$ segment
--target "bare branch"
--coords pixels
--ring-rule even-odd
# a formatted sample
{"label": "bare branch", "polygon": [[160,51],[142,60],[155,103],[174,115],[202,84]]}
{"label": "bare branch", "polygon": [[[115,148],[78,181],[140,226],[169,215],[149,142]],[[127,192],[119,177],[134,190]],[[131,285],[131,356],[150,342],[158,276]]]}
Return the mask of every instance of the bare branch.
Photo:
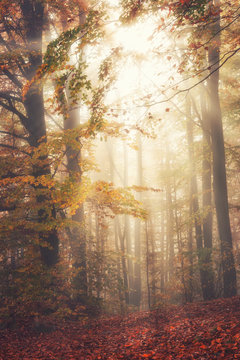
{"label": "bare branch", "polygon": [[4,131],[0,130],[0,133],[3,134],[11,136],[22,140],[29,141],[29,140],[28,138],[21,135],[15,134],[17,133],[13,133],[6,131]]}
{"label": "bare branch", "polygon": [[23,85],[22,84],[17,78],[16,76],[12,74],[9,70],[5,69],[2,69],[2,72],[15,84],[18,88],[22,89]]}
{"label": "bare branch", "polygon": [[59,124],[58,124],[52,115],[45,109],[45,113],[53,122],[60,130],[63,130],[63,127]]}
{"label": "bare branch", "polygon": [[[147,107],[150,107],[159,104],[167,102],[174,98],[176,96],[182,93],[189,92],[189,91],[205,81],[206,80],[214,73],[220,69],[224,64],[240,50],[240,47],[235,50],[230,51],[226,54],[228,54],[232,53],[217,67],[206,76],[191,86],[185,89],[180,90],[175,93],[171,96],[164,100],[153,102],[147,105]],[[224,58],[226,55],[225,53]]]}
{"label": "bare branch", "polygon": [[1,90],[0,94],[0,98],[4,98],[3,99],[15,101],[23,103],[22,98],[17,96],[12,95],[10,92],[2,92]]}
{"label": "bare branch", "polygon": [[15,108],[11,103],[7,104],[4,102],[0,100],[0,105],[6,109],[7,110],[8,110],[18,116],[23,125],[26,127],[28,120],[28,118]]}
{"label": "bare branch", "polygon": [[8,144],[0,143],[0,147],[3,147],[9,149],[18,151],[26,155],[30,156],[31,155],[27,152],[14,146]]}

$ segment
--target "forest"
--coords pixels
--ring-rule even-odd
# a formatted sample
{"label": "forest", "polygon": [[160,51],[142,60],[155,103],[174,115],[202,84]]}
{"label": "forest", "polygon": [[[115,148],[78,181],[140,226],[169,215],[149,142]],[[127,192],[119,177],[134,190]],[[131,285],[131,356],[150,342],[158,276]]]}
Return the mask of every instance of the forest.
{"label": "forest", "polygon": [[240,1],[196,0],[0,0],[0,301],[0,360],[23,359],[67,360],[120,359],[240,359],[240,175],[240,94]]}

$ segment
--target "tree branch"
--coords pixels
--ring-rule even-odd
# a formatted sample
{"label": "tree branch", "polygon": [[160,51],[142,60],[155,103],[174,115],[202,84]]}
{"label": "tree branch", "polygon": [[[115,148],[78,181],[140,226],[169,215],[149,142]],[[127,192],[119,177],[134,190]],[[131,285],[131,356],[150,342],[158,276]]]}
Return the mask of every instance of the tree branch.
{"label": "tree branch", "polygon": [[23,85],[22,84],[17,78],[16,76],[12,74],[9,70],[6,69],[2,69],[3,72],[18,88],[22,89]]}
{"label": "tree branch", "polygon": [[19,111],[10,103],[8,105],[2,101],[0,99],[0,105],[6,109],[7,110],[13,113],[18,116],[23,125],[23,126],[27,128],[27,126],[28,118],[25,116]]}
{"label": "tree branch", "polygon": [[[205,81],[206,80],[214,73],[220,69],[224,64],[240,50],[240,47],[235,50],[229,51],[227,54],[231,53],[219,66],[212,71],[206,76],[202,79],[197,82],[191,86],[185,89],[180,90],[175,93],[171,96],[164,100],[153,102],[147,105],[149,106],[146,107],[150,107],[159,104],[167,102],[174,98],[176,96],[182,93],[189,92],[189,91]],[[221,58],[223,59],[226,55],[226,54]],[[175,87],[176,85],[172,86]]]}
{"label": "tree branch", "polygon": [[14,146],[8,144],[0,143],[0,147],[3,147],[9,149],[18,151],[26,155],[30,156],[31,155],[27,152]]}
{"label": "tree branch", "polygon": [[6,131],[4,131],[0,130],[0,133],[3,134],[11,136],[22,140],[29,141],[29,140],[28,138],[21,135],[15,134],[17,133],[13,133]]}
{"label": "tree branch", "polygon": [[57,123],[57,122],[51,114],[45,109],[45,113],[47,117],[48,116],[59,129],[62,130],[64,129],[61,125]]}
{"label": "tree branch", "polygon": [[10,91],[9,93],[5,92],[0,92],[0,98],[7,99],[5,100],[12,101],[10,100],[19,102],[23,103],[22,99],[20,98],[22,97],[15,96],[10,94]]}
{"label": "tree branch", "polygon": [[[9,46],[9,42],[7,42],[0,34],[0,42],[5,46],[7,50],[11,53],[13,49],[21,49],[21,46],[17,44],[14,38],[11,33],[11,28],[10,30],[8,25],[4,20],[4,29],[7,34],[10,41],[13,46],[14,47]],[[23,68],[22,69],[22,65],[25,65],[25,62],[22,56],[20,55],[19,54],[18,58],[20,61],[15,60],[18,67],[23,76],[26,77],[26,74]],[[16,29],[12,30],[16,33]]]}

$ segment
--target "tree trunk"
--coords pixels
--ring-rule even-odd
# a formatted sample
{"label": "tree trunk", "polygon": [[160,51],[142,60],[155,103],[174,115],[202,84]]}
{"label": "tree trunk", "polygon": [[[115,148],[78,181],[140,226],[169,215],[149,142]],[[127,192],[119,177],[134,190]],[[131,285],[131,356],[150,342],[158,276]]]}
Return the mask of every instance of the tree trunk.
{"label": "tree trunk", "polygon": [[[75,278],[75,285],[79,293],[79,300],[87,296],[87,275],[86,252],[86,236],[85,229],[84,212],[84,208],[83,204],[79,204],[79,206],[74,214],[72,215],[72,219],[76,225],[73,225],[71,233],[71,244],[74,262],[74,266],[77,270],[77,274]],[[74,177],[72,178],[80,184],[81,183],[82,171],[80,164],[81,162],[81,148],[77,149],[72,147],[71,145],[66,145],[67,169],[70,177]],[[79,110],[70,108],[68,116],[64,121],[64,130],[68,130],[76,128],[80,123],[80,117]],[[70,104],[71,99],[68,95],[68,91],[66,91],[67,95],[67,99]]]}
{"label": "tree trunk", "polygon": [[189,293],[190,295],[190,292],[188,286],[188,282],[186,279],[186,267],[184,253],[184,243],[182,238],[181,223],[181,213],[178,209],[177,204],[177,194],[176,179],[174,175],[174,183],[173,181],[174,189],[174,200],[175,206],[174,211],[174,215],[176,227],[176,234],[177,238],[178,250],[180,265],[180,271],[179,269],[182,284],[184,292],[184,296],[187,303],[190,299]]}
{"label": "tree trunk", "polygon": [[[71,244],[74,263],[73,265],[77,271],[76,275],[74,279],[75,285],[78,292],[78,300],[85,302],[88,295],[87,270],[86,240],[86,234],[84,214],[84,206],[82,202],[72,216],[72,220],[76,225],[72,227]],[[82,179],[81,158],[82,158],[81,153],[80,139],[76,139],[79,144],[79,148],[77,149],[68,144],[66,147],[67,169],[70,177],[73,177],[75,181],[81,184]],[[67,84],[66,91],[66,99],[68,106],[68,113],[64,120],[64,130],[70,130],[75,128],[80,125],[80,101],[79,104],[79,109],[77,105],[73,110],[71,103],[71,98]],[[85,17],[83,16],[83,18],[79,17],[79,24],[83,23],[85,21]],[[66,27],[66,23],[62,22],[63,27]]]}
{"label": "tree trunk", "polygon": [[204,299],[209,300],[215,298],[214,285],[214,274],[212,260],[212,189],[211,185],[212,181],[211,155],[210,142],[210,131],[208,123],[208,114],[205,100],[202,93],[201,98],[202,124],[203,128],[203,145],[202,176],[202,188],[203,224],[203,236],[204,244],[203,265],[205,268],[205,272],[206,278],[204,282],[206,287]]}
{"label": "tree trunk", "polygon": [[147,220],[145,223],[145,227],[146,245],[146,273],[147,289],[148,307],[149,310],[151,307],[151,294],[150,277],[150,257],[149,240],[149,236],[148,231]]}
{"label": "tree trunk", "polygon": [[[167,240],[169,252],[168,255],[168,267],[169,279],[170,281],[174,274],[174,216],[173,209],[171,180],[171,176],[169,176],[166,180],[166,202],[167,210],[166,208],[167,214]],[[169,151],[167,148],[166,161],[166,170],[169,175],[171,172],[171,168],[169,155]]]}
{"label": "tree trunk", "polygon": [[[23,20],[25,27],[25,40],[30,51],[29,58],[29,64],[25,69],[26,79],[31,80],[36,73],[37,69],[42,63],[42,40],[43,22],[44,8],[42,2],[33,0],[24,0],[21,5]],[[29,144],[35,148],[38,148],[42,142],[46,142],[46,127],[44,115],[44,104],[42,91],[38,84],[33,83],[31,86],[24,99],[24,105],[27,116],[23,125],[29,133]],[[58,260],[59,242],[57,230],[54,226],[51,230],[47,230],[39,233],[41,258],[43,263],[48,266],[54,265]],[[37,198],[37,202],[39,207],[38,214],[38,222],[42,224],[52,219],[56,219],[56,214],[54,206],[50,203],[50,211],[47,211],[45,203],[51,201],[50,189],[43,188],[42,186],[36,186]],[[38,163],[34,165],[33,174],[35,178],[44,175],[50,175],[51,173],[47,155],[38,158]]]}
{"label": "tree trunk", "polygon": [[149,223],[150,231],[149,229],[151,248],[151,256],[150,260],[151,270],[151,279],[152,277],[151,284],[151,296],[152,294],[151,306],[155,306],[156,302],[156,261],[156,257],[155,250],[156,252],[155,245],[155,238],[154,225],[152,221],[152,219],[150,216]]}
{"label": "tree trunk", "polygon": [[165,251],[165,218],[164,199],[162,192],[161,195],[161,219],[160,238],[160,291],[162,295],[165,291],[165,282],[166,276],[165,278],[166,268],[165,263],[166,265],[165,256],[166,252]]}
{"label": "tree trunk", "polygon": [[192,213],[194,221],[195,227],[195,231],[197,250],[198,261],[200,276],[202,294],[204,299],[205,299],[206,286],[205,282],[206,278],[205,271],[203,265],[203,242],[202,229],[199,208],[198,194],[196,173],[195,166],[194,148],[193,131],[193,122],[191,118],[191,107],[190,109],[191,104],[189,99],[187,99],[187,117],[188,115],[187,124],[187,135],[189,155],[190,167],[191,171],[190,188],[190,206],[192,209]]}
{"label": "tree trunk", "polygon": [[96,235],[96,248],[97,254],[101,259],[96,264],[97,271],[96,272],[96,289],[97,299],[100,300],[101,292],[102,288],[102,254],[100,248],[100,234],[99,217],[98,208],[96,205],[95,214],[95,225],[96,231],[95,229]]}
{"label": "tree trunk", "polygon": [[[141,262],[140,264],[141,258],[141,220],[136,218],[135,223],[135,254],[134,275],[134,305],[138,306],[139,307],[140,306],[141,298]],[[141,138],[139,134],[138,137],[138,163],[137,161],[138,169],[137,171],[138,175],[138,185],[141,186],[143,185],[142,163],[142,149]],[[139,199],[140,201],[141,199],[141,194],[140,192]]]}
{"label": "tree trunk", "polygon": [[[128,304],[132,304],[133,302],[133,271],[132,252],[132,245],[130,233],[130,220],[129,215],[125,214],[124,217],[124,228],[126,243],[127,262],[128,278],[128,296],[126,299],[128,300]],[[123,148],[124,154],[124,169],[123,186],[126,187],[128,186],[128,157],[126,144],[124,144],[124,150]]]}
{"label": "tree trunk", "polygon": [[[127,302],[127,304],[129,300],[128,283],[124,287],[124,280],[122,279],[121,268],[120,260],[122,260],[122,270],[124,267],[124,263],[122,259],[123,255],[121,252],[121,258],[120,255],[120,248],[121,244],[119,244],[119,242],[121,234],[121,229],[119,229],[120,226],[118,217],[116,216],[115,215],[114,222],[114,237],[115,249],[117,253],[117,262],[118,284],[118,292],[120,308],[120,313],[124,315],[124,300]],[[110,179],[113,184],[114,182],[114,163],[113,159],[114,157],[112,144],[109,140],[107,143],[107,149],[109,158],[110,172]],[[125,299],[124,298],[123,293],[123,286],[125,289]],[[126,235],[126,229],[124,224],[125,231],[124,229]],[[123,278],[124,276],[124,270],[123,272]],[[126,288],[127,290],[127,296],[126,293]],[[127,270],[125,273],[127,274]],[[125,256],[125,251],[124,254]],[[126,279],[125,282],[126,284]]]}
{"label": "tree trunk", "polygon": [[126,304],[130,303],[129,302],[128,282],[127,269],[126,257],[125,242],[125,228],[122,233],[119,219],[116,219],[117,223],[118,237],[120,241],[121,259],[122,268],[123,276],[123,281],[125,300]]}
{"label": "tree trunk", "polygon": [[227,184],[226,177],[225,156],[224,139],[223,134],[222,119],[219,95],[219,69],[218,69],[220,62],[220,34],[221,30],[220,23],[220,2],[216,0],[215,3],[216,6],[214,10],[217,14],[209,26],[213,39],[208,48],[208,59],[211,75],[208,81],[208,86],[210,105],[210,123],[213,158],[213,182],[214,194],[219,235],[221,248],[221,254],[223,274],[223,293],[224,297],[230,297],[236,295],[237,291],[236,277],[236,273],[233,254],[232,239],[230,224],[228,202]]}
{"label": "tree trunk", "polygon": [[[120,259],[119,255],[117,258],[117,263],[118,281],[118,293],[120,308],[120,313],[123,314],[124,314],[124,297],[122,292],[123,284],[121,273]],[[117,220],[115,217],[114,222],[114,233],[115,247],[117,254],[121,253],[120,252],[118,240],[119,239],[117,225]]]}
{"label": "tree trunk", "polygon": [[191,199],[190,198],[189,214],[190,222],[189,220],[188,231],[187,247],[188,259],[188,263],[187,282],[186,291],[185,296],[186,302],[193,302],[193,254],[193,229],[192,220],[193,216],[192,205]]}

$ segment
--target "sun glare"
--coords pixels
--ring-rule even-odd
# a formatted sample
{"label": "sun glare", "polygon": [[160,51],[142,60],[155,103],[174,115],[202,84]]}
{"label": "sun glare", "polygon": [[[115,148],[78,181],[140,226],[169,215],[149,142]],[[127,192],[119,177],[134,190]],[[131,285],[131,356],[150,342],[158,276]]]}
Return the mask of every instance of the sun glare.
{"label": "sun glare", "polygon": [[[159,24],[159,20],[153,16],[147,19],[142,19],[141,21],[128,26],[120,25],[118,21],[108,24],[106,29],[108,34],[108,45],[110,48],[121,47],[123,54],[123,58],[120,62],[118,77],[114,87],[115,91],[108,94],[108,104],[112,101],[118,101],[134,95],[140,97],[147,95],[147,93],[154,92],[160,94],[161,87],[168,83],[168,78],[173,69],[170,69],[172,62],[169,52],[171,51],[171,40],[164,31],[157,31]],[[156,47],[157,51],[153,51]],[[160,53],[159,57],[156,53]]]}
{"label": "sun glare", "polygon": [[143,22],[127,27],[116,27],[116,31],[113,37],[115,42],[122,46],[126,51],[138,53],[142,54],[147,52],[151,46],[150,37],[154,30],[154,24],[151,22]]}

